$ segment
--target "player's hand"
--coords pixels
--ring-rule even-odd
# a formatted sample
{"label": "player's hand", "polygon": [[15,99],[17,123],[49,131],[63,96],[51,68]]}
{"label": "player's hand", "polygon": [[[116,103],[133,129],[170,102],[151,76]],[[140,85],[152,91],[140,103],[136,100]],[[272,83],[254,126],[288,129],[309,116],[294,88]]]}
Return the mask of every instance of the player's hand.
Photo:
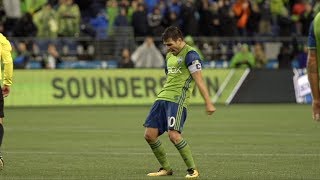
{"label": "player's hand", "polygon": [[2,89],[2,91],[3,97],[7,97],[9,95],[10,91],[10,86],[4,85]]}
{"label": "player's hand", "polygon": [[209,104],[206,104],[206,111],[208,115],[212,115],[216,110],[215,106],[211,103],[207,103]]}
{"label": "player's hand", "polygon": [[313,119],[314,120],[318,122],[320,122],[320,101],[318,101],[314,100],[312,104],[312,108],[313,114],[312,113]]}

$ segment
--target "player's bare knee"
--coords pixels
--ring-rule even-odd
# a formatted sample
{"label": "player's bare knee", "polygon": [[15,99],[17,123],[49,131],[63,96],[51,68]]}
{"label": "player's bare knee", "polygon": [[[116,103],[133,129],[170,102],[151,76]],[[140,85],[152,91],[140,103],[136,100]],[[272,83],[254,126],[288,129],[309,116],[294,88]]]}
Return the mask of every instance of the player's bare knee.
{"label": "player's bare knee", "polygon": [[152,134],[153,133],[145,132],[144,137],[147,142],[155,142],[157,138],[158,137]]}
{"label": "player's bare knee", "polygon": [[145,130],[144,137],[147,142],[155,142],[157,140],[158,134],[158,129],[154,128],[146,128]]}
{"label": "player's bare knee", "polygon": [[168,136],[169,134],[169,138],[172,143],[176,144],[180,142],[182,138],[180,133],[176,131],[169,131]]}

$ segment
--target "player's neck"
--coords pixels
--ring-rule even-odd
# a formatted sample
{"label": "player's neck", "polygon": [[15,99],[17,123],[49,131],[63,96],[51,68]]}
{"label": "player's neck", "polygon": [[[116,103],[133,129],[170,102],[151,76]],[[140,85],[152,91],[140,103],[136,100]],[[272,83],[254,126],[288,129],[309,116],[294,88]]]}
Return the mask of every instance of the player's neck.
{"label": "player's neck", "polygon": [[187,44],[183,41],[180,46],[179,49],[179,53],[178,54],[183,50],[186,45]]}

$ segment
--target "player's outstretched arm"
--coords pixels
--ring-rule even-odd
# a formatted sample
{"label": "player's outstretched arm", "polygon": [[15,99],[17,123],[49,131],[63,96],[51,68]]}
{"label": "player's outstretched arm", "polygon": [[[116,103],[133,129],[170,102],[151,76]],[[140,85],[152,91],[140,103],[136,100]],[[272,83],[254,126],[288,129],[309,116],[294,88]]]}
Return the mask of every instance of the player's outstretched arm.
{"label": "player's outstretched arm", "polygon": [[206,86],[203,80],[202,74],[201,71],[197,71],[193,73],[192,72],[192,76],[195,81],[196,84],[205,102],[206,110],[208,115],[209,115],[213,114],[216,110],[216,109],[211,100]]}
{"label": "player's outstretched arm", "polygon": [[320,101],[319,82],[319,74],[318,70],[317,53],[315,49],[309,49],[308,53],[307,64],[307,72],[309,81],[311,88],[313,100],[312,109],[313,110],[312,115],[314,120],[316,121],[320,121]]}

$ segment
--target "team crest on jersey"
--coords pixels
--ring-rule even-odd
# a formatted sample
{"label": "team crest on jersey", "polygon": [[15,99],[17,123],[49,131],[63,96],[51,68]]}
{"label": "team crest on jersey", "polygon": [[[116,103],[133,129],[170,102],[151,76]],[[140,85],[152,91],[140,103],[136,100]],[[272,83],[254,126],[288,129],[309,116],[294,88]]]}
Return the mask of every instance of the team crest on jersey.
{"label": "team crest on jersey", "polygon": [[177,59],[178,64],[181,64],[182,60],[182,57],[178,57],[178,61]]}

